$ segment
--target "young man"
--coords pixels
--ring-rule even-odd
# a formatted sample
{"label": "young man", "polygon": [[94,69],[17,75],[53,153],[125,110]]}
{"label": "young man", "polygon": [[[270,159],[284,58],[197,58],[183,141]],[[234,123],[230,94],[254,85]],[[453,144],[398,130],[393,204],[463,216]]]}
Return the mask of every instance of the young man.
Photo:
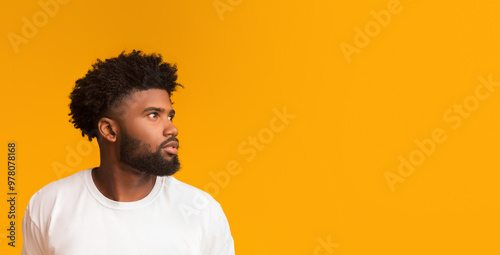
{"label": "young man", "polygon": [[81,171],[68,177],[49,184],[33,195],[27,207],[23,222],[23,254],[29,255],[48,254],[54,255],[143,254],[201,254],[221,255],[234,254],[234,245],[227,220],[220,205],[207,193],[177,180],[171,176],[180,169],[177,151],[179,146],[178,131],[172,122],[175,112],[172,107],[170,96],[180,84],[176,83],[176,66],[163,62],[161,56],[154,54],[148,55],[135,50],[128,54],[123,53],[117,57],[103,61],[98,60],[83,78],[76,81],[76,85],[70,96],[71,123],[90,139],[97,138],[100,150],[101,166]]}

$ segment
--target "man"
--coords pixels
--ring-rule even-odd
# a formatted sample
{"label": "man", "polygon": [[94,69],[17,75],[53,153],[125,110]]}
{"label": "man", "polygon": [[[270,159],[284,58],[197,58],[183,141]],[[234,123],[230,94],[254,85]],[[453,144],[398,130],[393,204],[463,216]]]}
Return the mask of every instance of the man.
{"label": "man", "polygon": [[234,254],[234,245],[227,220],[220,205],[207,193],[179,181],[172,177],[180,168],[177,152],[179,146],[178,131],[172,122],[175,112],[172,107],[170,96],[180,84],[176,83],[176,66],[163,62],[160,54],[148,55],[135,50],[128,54],[122,53],[117,57],[103,61],[98,60],[83,78],[76,81],[76,85],[70,96],[70,116],[75,127],[91,140],[96,137],[99,145],[101,162],[99,167],[88,169],[49,184],[33,195],[27,207],[23,222],[23,254],[29,255],[48,254],[58,255],[137,254],[208,254],[219,255]]}

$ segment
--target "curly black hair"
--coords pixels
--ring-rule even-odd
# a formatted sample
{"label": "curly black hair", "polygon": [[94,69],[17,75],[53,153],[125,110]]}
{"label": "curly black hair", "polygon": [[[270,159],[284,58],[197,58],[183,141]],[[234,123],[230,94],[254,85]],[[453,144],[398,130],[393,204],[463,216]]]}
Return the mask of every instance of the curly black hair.
{"label": "curly black hair", "polygon": [[99,58],[84,77],[77,80],[74,88],[70,95],[71,102],[69,105],[71,118],[70,122],[74,124],[74,127],[81,130],[83,136],[87,136],[90,142],[97,135],[97,123],[109,109],[135,91],[141,91],[151,89],[162,89],[168,92],[169,96],[175,91],[177,86],[184,87],[177,83],[177,67],[168,63],[163,62],[161,54],[145,54],[141,51],[134,50],[130,53],[122,52],[118,57],[107,59],[102,62]]}

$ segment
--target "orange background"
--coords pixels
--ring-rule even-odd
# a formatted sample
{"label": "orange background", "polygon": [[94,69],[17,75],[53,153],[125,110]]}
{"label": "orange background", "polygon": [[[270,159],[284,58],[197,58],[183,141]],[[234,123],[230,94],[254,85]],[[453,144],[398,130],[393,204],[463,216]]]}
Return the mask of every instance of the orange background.
{"label": "orange background", "polygon": [[[106,59],[133,49],[161,53],[166,61],[178,64],[179,82],[186,86],[173,95],[183,168],[176,178],[209,192],[222,204],[230,224],[238,254],[498,254],[499,205],[500,99],[500,70],[499,1],[475,1],[383,0],[369,1],[266,1],[260,0],[148,1],[40,0],[52,4],[48,9],[34,0],[5,2],[0,17],[1,52],[0,73],[1,145],[4,152],[0,181],[0,254],[19,254],[22,246],[21,219],[30,197],[47,183],[99,164],[98,148],[81,137],[68,121],[68,96],[76,80],[84,75],[96,58]],[[17,143],[17,230],[16,249],[7,245],[7,144],[10,140]],[[284,110],[293,117],[279,123],[276,113]],[[241,171],[227,171],[227,163],[240,165]],[[487,81],[491,90],[481,83],[478,77]],[[442,133],[433,140],[435,130]],[[259,146],[250,145],[255,138]],[[36,28],[29,31],[28,22]]]}

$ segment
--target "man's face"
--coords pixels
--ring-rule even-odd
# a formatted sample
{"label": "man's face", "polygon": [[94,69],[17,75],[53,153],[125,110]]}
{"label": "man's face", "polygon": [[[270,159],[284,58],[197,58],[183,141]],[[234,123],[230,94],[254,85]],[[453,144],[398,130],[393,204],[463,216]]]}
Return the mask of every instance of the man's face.
{"label": "man's face", "polygon": [[133,93],[130,97],[122,102],[122,109],[128,109],[122,116],[120,122],[121,129],[120,146],[120,161],[125,164],[132,167],[141,172],[151,174],[158,176],[167,176],[172,175],[180,169],[180,165],[177,154],[178,144],[177,136],[178,131],[171,121],[175,113],[172,107],[168,93],[157,88]]}

